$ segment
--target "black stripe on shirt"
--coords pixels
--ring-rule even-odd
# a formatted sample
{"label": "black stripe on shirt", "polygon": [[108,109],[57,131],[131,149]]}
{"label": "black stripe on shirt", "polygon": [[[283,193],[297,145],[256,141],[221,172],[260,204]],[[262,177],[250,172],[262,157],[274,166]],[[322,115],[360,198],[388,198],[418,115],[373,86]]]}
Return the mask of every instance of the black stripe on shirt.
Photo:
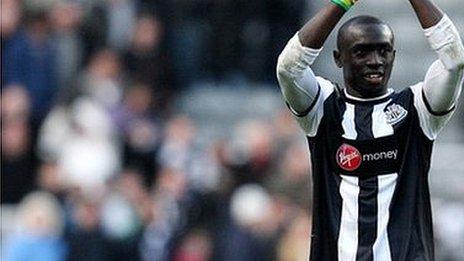
{"label": "black stripe on shirt", "polygon": [[373,261],[373,248],[377,235],[377,214],[378,204],[377,200],[378,188],[378,180],[376,175],[369,178],[359,177],[359,185],[360,189],[358,199],[358,246],[356,258],[357,261]]}
{"label": "black stripe on shirt", "polygon": [[429,113],[435,116],[444,116],[448,114],[453,111],[456,107],[454,104],[449,110],[439,112],[433,111],[430,104],[425,96],[425,94],[423,90],[422,91],[422,98],[427,109]]}
{"label": "black stripe on shirt", "polygon": [[[373,245],[377,236],[377,207],[378,181],[377,176],[365,177],[360,175],[358,184],[360,189],[358,199],[358,246],[356,260],[359,261],[373,261]],[[371,105],[363,105],[359,104],[355,106],[355,127],[357,134],[357,140],[365,140],[374,138],[372,130],[372,115],[374,107]]]}
{"label": "black stripe on shirt", "polygon": [[373,136],[372,127],[372,115],[374,107],[373,106],[365,105],[355,105],[355,129],[357,133],[357,140],[362,140],[371,139],[375,136]]}
{"label": "black stripe on shirt", "polygon": [[300,118],[303,117],[307,116],[309,112],[313,111],[312,110],[315,106],[320,96],[321,90],[321,88],[319,84],[318,86],[318,90],[316,95],[313,101],[308,108],[304,111],[300,113],[293,109],[287,101],[286,104],[289,109],[295,116]]}

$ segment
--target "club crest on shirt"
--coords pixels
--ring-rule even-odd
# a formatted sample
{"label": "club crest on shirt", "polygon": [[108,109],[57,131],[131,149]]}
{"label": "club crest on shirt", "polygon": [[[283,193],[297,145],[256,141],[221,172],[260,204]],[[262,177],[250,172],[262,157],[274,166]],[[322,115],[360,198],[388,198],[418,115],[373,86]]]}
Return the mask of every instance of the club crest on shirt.
{"label": "club crest on shirt", "polygon": [[346,144],[342,144],[339,148],[336,153],[336,160],[339,166],[343,169],[349,171],[353,171],[357,169],[361,164],[362,159],[361,154],[358,150],[358,149],[350,145]]}
{"label": "club crest on shirt", "polygon": [[409,112],[400,105],[396,104],[391,104],[385,109],[386,120],[388,124],[393,125],[399,122],[407,116],[408,113]]}

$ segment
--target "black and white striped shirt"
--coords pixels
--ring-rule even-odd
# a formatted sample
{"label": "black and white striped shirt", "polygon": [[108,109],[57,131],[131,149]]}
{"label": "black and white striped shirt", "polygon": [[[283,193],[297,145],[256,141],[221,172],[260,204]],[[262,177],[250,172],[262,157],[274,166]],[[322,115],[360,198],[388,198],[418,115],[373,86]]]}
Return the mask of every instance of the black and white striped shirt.
{"label": "black and white striped shirt", "polygon": [[307,135],[311,156],[313,171],[313,228],[311,241],[310,260],[371,260],[375,261],[402,260],[433,260],[434,256],[431,212],[428,179],[433,141],[452,114],[434,115],[423,96],[422,83],[407,88],[400,92],[389,91],[386,95],[373,99],[360,99],[349,95],[321,77],[316,77],[319,84],[319,93],[313,104],[304,115],[296,115],[297,120]]}

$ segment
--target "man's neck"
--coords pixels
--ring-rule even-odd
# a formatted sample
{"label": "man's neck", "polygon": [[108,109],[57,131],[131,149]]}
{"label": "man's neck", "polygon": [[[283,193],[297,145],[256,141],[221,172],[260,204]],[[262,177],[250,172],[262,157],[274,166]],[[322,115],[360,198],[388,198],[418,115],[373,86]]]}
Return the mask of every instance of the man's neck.
{"label": "man's neck", "polygon": [[385,89],[383,92],[376,95],[371,95],[373,96],[367,95],[362,95],[358,92],[357,91],[352,89],[353,88],[344,88],[345,95],[349,98],[355,100],[366,101],[370,101],[382,99],[386,97],[392,93],[394,91],[391,89]]}
{"label": "man's neck", "polygon": [[380,97],[382,97],[388,93],[389,93],[389,89],[387,88],[384,89],[378,93],[375,93],[361,92],[351,87],[346,82],[345,85],[345,89],[348,95],[349,94],[351,96],[362,99],[374,99]]}

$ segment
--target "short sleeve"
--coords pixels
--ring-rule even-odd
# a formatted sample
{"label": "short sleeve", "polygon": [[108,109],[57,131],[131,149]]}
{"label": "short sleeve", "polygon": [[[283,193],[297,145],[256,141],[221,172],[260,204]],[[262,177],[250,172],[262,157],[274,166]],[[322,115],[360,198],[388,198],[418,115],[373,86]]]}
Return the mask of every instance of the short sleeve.
{"label": "short sleeve", "polygon": [[313,137],[317,134],[317,130],[323,116],[324,110],[324,102],[330,95],[334,90],[335,87],[333,83],[321,77],[316,77],[319,87],[318,94],[316,98],[313,102],[308,111],[303,114],[299,114],[290,108],[295,118],[307,136]]}
{"label": "short sleeve", "polygon": [[454,106],[451,110],[445,112],[437,113],[432,111],[424,95],[423,88],[423,82],[422,82],[410,87],[413,93],[414,99],[414,106],[417,111],[420,123],[421,128],[426,136],[431,140],[435,140],[440,132],[452,116],[454,110]]}

